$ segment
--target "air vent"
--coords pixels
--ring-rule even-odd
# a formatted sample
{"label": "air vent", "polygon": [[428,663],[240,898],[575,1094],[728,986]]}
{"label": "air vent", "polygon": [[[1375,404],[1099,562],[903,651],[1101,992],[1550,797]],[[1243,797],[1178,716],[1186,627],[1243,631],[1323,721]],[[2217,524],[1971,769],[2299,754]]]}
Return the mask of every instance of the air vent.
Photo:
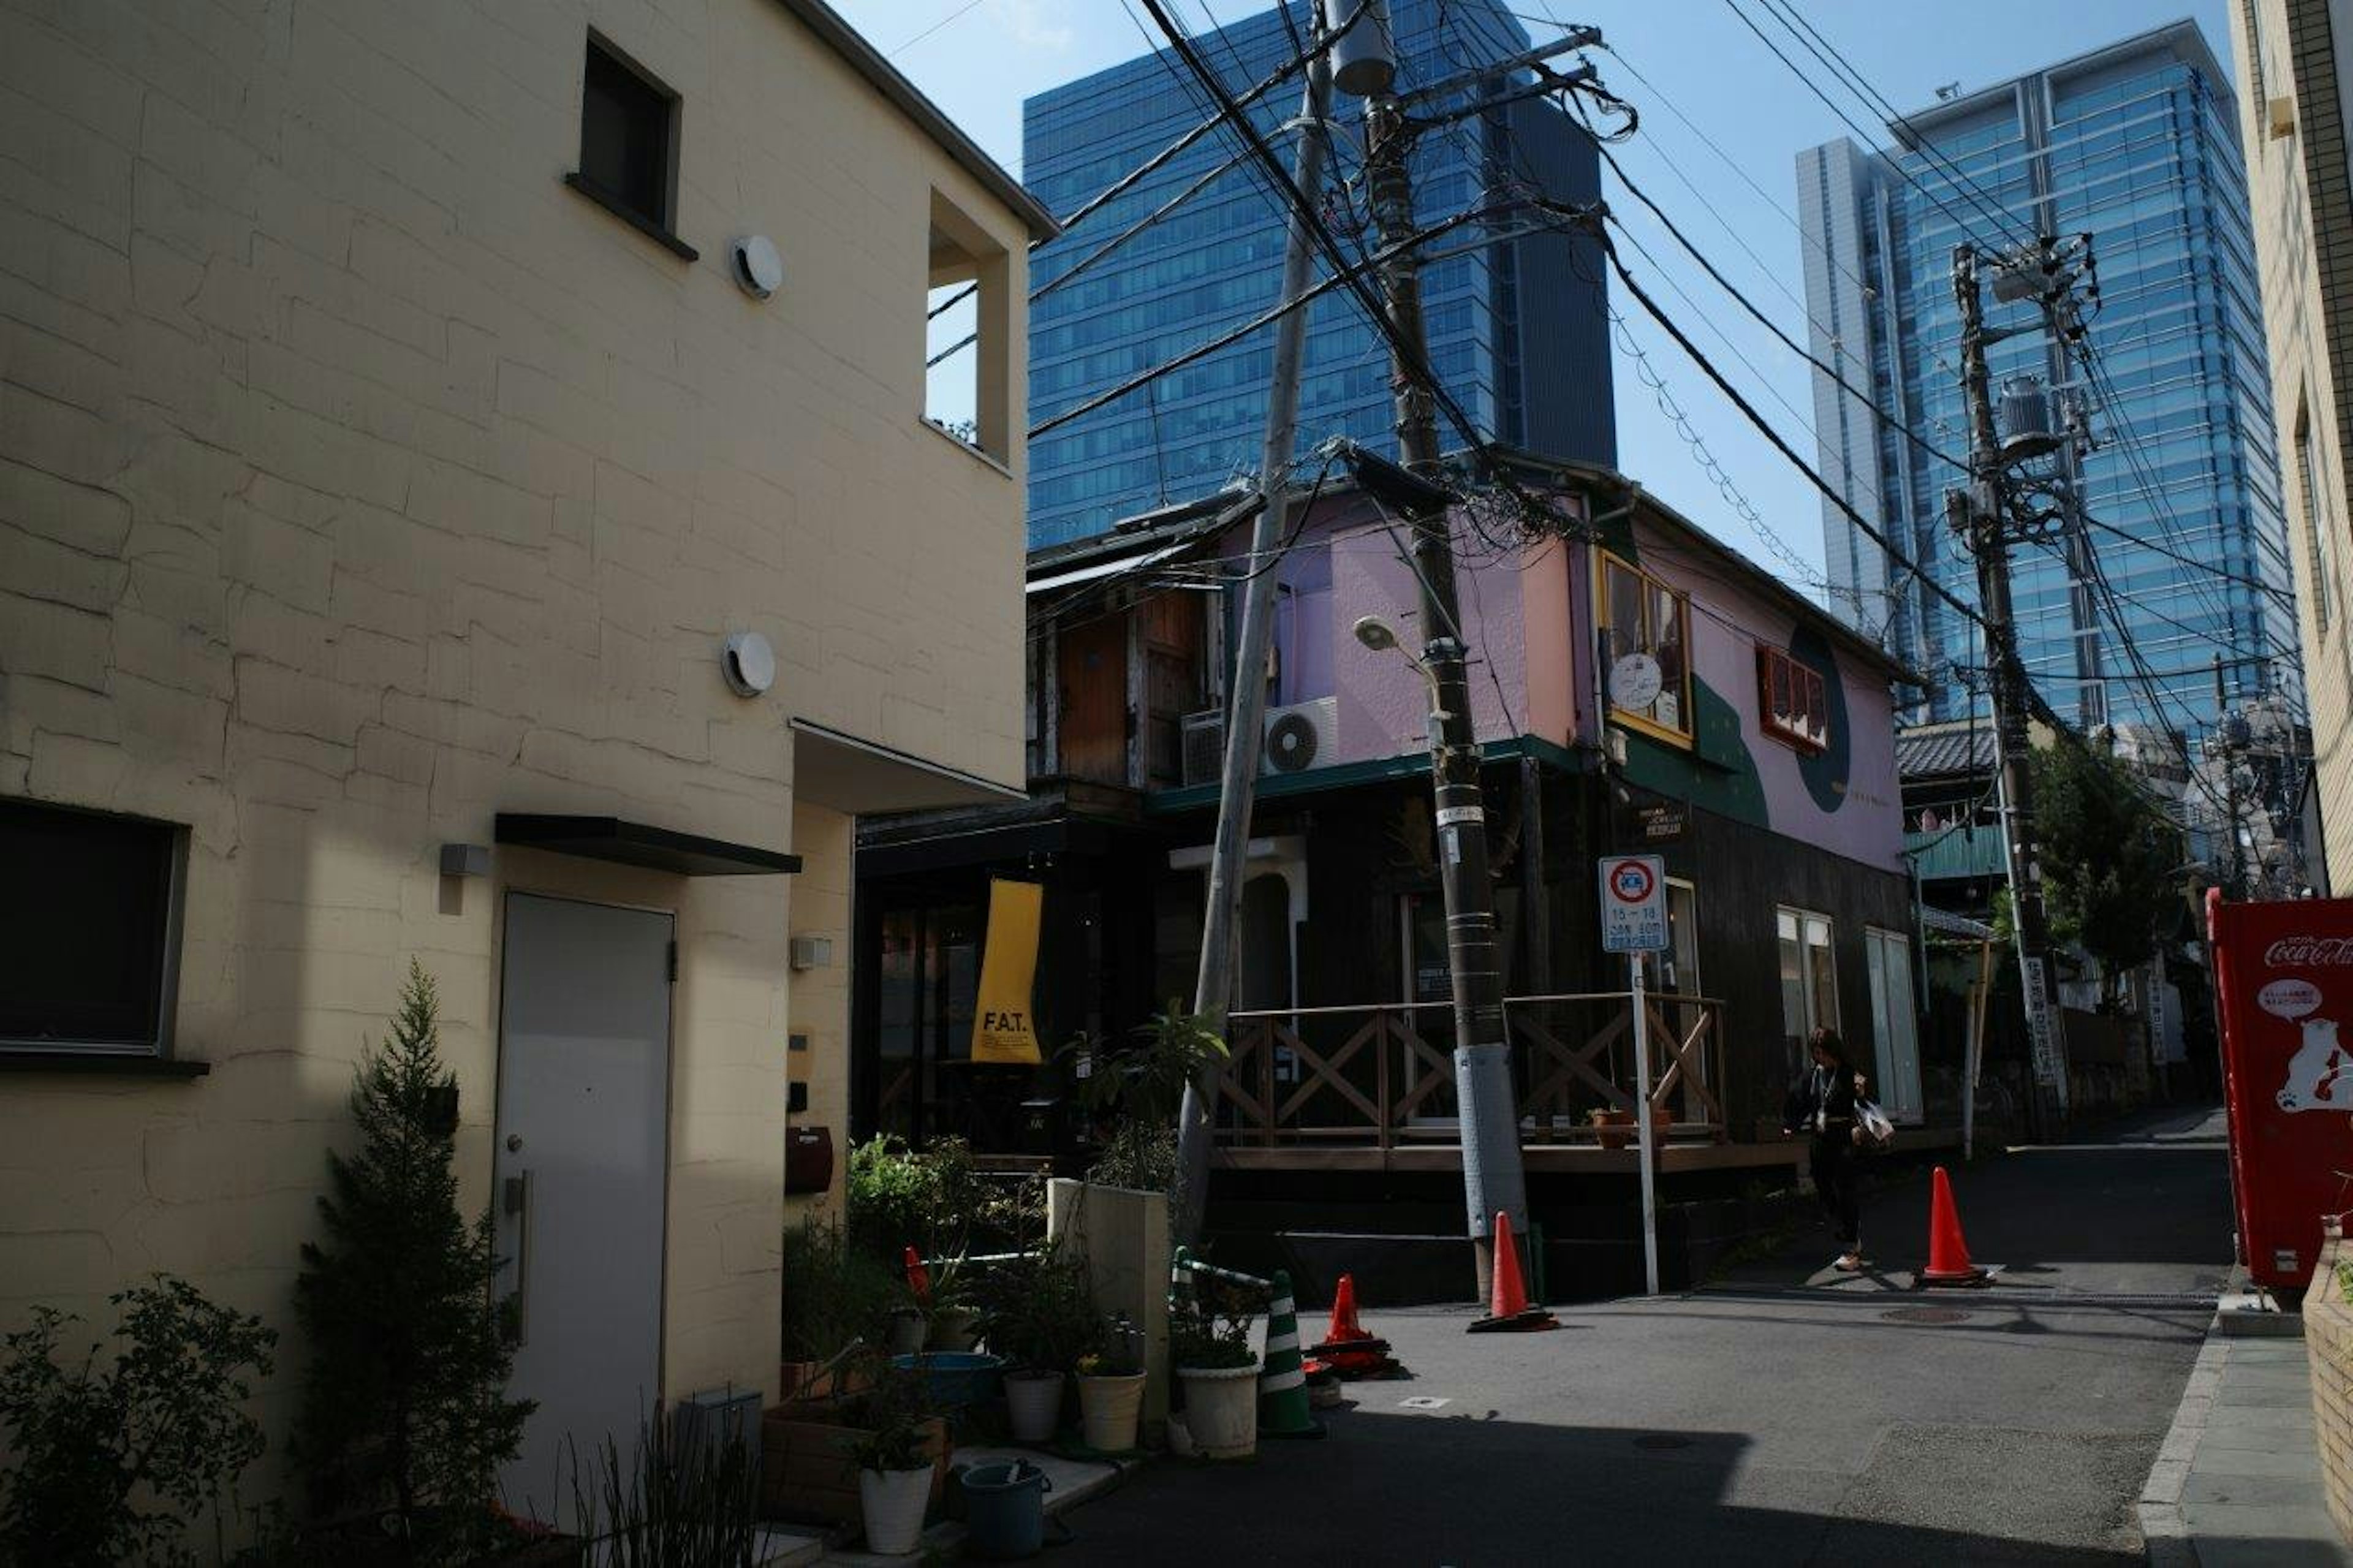
{"label": "air vent", "polygon": [[1224,729],[1222,710],[1210,710],[1184,716],[1181,721],[1182,745],[1182,783],[1187,786],[1218,783],[1222,770]]}

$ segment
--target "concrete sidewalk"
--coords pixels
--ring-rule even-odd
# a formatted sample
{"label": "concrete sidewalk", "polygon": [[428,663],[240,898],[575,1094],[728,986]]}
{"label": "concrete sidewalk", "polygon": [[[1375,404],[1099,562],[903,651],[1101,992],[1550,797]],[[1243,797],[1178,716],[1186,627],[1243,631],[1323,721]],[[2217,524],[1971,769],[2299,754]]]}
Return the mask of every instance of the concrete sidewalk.
{"label": "concrete sidewalk", "polygon": [[2179,1410],[2145,1486],[2138,1510],[2149,1563],[2161,1568],[2353,1568],[2353,1552],[2348,1552],[2324,1506],[2305,1346],[2300,1338],[2234,1338],[2211,1331],[2188,1380]]}

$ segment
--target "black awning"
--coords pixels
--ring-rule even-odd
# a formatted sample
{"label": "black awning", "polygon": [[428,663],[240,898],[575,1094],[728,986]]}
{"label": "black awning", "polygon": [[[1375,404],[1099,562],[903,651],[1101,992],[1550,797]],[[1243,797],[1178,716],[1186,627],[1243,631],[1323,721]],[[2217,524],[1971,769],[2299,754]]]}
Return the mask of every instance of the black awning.
{"label": "black awning", "polygon": [[801,870],[802,860],[795,855],[691,835],[607,816],[500,813],[495,819],[495,842],[691,876],[788,874]]}

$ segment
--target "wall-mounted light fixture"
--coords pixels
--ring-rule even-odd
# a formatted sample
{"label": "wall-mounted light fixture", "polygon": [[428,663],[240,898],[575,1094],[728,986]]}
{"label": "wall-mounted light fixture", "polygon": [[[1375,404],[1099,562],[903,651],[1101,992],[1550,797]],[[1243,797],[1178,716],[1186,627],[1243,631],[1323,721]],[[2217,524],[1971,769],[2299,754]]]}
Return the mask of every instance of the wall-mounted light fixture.
{"label": "wall-mounted light fixture", "polygon": [[803,935],[791,938],[789,944],[789,967],[797,972],[829,967],[832,963],[832,942],[829,937]]}

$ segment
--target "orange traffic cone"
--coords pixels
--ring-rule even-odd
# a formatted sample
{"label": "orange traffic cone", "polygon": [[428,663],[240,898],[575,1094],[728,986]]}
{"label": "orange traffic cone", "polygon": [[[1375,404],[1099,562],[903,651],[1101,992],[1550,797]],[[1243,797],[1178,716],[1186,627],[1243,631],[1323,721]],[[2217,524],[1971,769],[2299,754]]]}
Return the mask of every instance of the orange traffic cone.
{"label": "orange traffic cone", "polygon": [[1470,1323],[1468,1332],[1544,1330],[1559,1327],[1554,1316],[1528,1301],[1507,1213],[1497,1212],[1493,1235],[1494,1251],[1490,1316]]}
{"label": "orange traffic cone", "polygon": [[1389,1343],[1372,1335],[1359,1322],[1353,1276],[1345,1273],[1339,1279],[1324,1340],[1308,1350],[1312,1367],[1318,1366],[1344,1378],[1394,1376],[1403,1370],[1389,1353]]}
{"label": "orange traffic cone", "polygon": [[1987,1269],[1972,1265],[1946,1169],[1939,1165],[1933,1170],[1928,1264],[1915,1276],[1918,1285],[1964,1286],[1981,1284],[1989,1278]]}

